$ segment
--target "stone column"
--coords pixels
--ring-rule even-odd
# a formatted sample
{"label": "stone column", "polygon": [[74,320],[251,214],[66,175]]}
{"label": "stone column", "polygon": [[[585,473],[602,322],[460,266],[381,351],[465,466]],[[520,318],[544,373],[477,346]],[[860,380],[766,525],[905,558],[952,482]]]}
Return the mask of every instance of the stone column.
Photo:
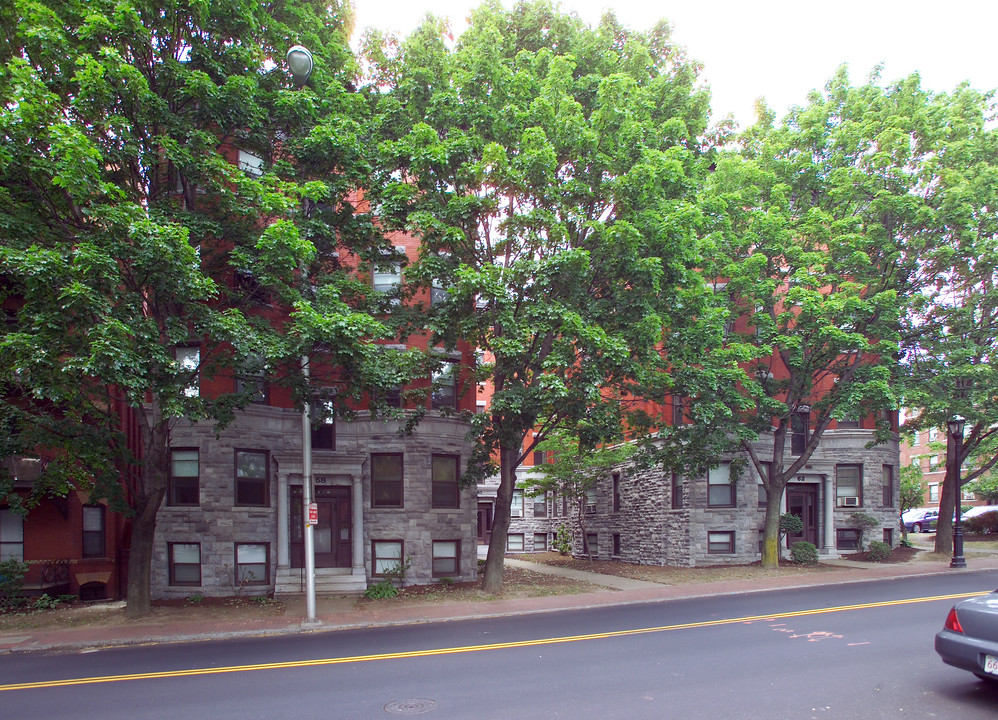
{"label": "stone column", "polygon": [[823,494],[824,498],[823,527],[823,536],[822,553],[827,554],[835,554],[835,539],[834,516],[835,504],[836,498],[834,484],[834,478],[827,474],[823,476]]}
{"label": "stone column", "polygon": [[277,555],[278,569],[285,569],[290,567],[289,554],[289,481],[287,473],[278,473],[278,482],[277,523]]}
{"label": "stone column", "polygon": [[364,557],[364,541],[363,504],[362,475],[358,472],[354,472],[352,479],[351,507],[352,517],[352,575],[365,576]]}

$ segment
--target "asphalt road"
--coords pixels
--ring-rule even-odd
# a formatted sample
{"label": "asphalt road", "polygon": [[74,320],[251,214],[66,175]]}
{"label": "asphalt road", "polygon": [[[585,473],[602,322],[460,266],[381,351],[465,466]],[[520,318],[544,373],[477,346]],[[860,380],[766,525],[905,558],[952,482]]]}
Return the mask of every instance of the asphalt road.
{"label": "asphalt road", "polygon": [[998,709],[998,691],[964,672],[942,665],[931,646],[954,596],[998,588],[998,572],[926,577],[509,618],[223,642],[139,647],[77,654],[12,654],[0,657],[0,718],[241,718],[379,718],[419,714],[439,718],[681,718],[740,719],[863,718],[994,718]]}

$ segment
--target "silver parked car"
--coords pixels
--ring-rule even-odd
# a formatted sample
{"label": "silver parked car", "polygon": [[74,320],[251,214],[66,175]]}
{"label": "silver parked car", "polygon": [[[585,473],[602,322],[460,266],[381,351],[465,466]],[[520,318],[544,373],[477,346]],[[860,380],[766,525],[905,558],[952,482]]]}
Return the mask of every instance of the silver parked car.
{"label": "silver parked car", "polygon": [[986,595],[961,601],[950,610],[943,628],[935,637],[935,649],[945,663],[972,672],[981,679],[998,684],[998,590]]}

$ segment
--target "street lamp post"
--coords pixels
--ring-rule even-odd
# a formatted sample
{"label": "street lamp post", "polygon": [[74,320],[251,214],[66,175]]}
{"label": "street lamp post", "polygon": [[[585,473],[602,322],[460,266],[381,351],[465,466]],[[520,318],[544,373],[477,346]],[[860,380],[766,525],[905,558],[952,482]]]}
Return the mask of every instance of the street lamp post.
{"label": "street lamp post", "polygon": [[[304,545],[306,585],[306,617],[305,624],[319,624],[316,615],[316,601],[314,531],[310,510],[313,502],[311,448],[311,409],[307,401],[302,414],[302,473],[303,493]],[[306,84],[313,69],[313,60],[311,52],[303,46],[296,45],[288,50],[286,59],[296,86],[300,89]],[[309,356],[305,354],[302,358],[303,376],[308,380],[310,373]]]}
{"label": "street lamp post", "polygon": [[948,432],[953,445],[953,457],[948,469],[950,474],[949,481],[953,485],[954,503],[953,546],[953,555],[950,566],[952,568],[966,568],[966,563],[963,553],[963,529],[961,521],[961,463],[960,458],[965,422],[963,417],[956,415],[948,423]]}

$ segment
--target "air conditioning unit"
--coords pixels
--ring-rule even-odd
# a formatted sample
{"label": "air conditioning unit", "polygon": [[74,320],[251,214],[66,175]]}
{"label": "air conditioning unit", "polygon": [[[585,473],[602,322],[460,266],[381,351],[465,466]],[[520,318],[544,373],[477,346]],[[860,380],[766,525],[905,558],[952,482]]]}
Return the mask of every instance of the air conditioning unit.
{"label": "air conditioning unit", "polygon": [[859,498],[855,496],[849,496],[847,497],[841,497],[841,505],[844,507],[859,507]]}

